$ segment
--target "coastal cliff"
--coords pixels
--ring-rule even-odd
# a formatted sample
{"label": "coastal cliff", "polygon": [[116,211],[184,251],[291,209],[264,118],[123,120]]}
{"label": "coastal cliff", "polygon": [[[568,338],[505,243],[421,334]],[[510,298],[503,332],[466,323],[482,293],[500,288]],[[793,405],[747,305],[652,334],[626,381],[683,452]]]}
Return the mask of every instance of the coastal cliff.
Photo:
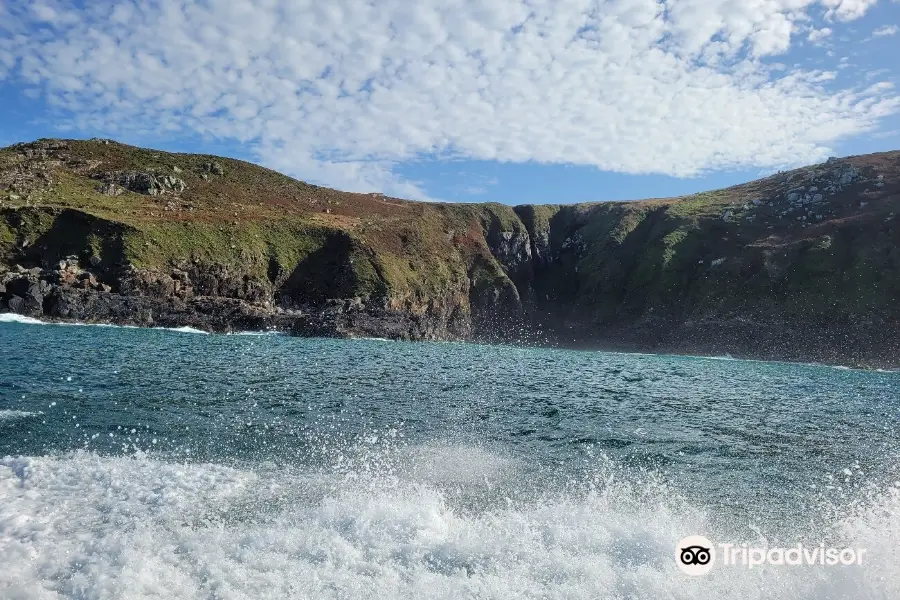
{"label": "coastal cliff", "polygon": [[300,335],[494,341],[661,352],[699,353],[882,366],[900,366],[900,151],[838,159],[730,188],[678,198],[565,205],[446,204],[414,202],[373,194],[351,194],[311,185],[245,162],[211,156],[168,153],[98,140],[41,140],[0,149],[0,310],[46,319],[158,326],[189,326],[215,331],[277,329]]}

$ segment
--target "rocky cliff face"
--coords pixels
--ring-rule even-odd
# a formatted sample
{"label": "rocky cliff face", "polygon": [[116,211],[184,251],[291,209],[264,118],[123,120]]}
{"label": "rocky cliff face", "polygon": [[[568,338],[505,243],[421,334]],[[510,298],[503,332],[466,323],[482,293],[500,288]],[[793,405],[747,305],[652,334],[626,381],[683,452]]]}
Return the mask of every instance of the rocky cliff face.
{"label": "rocky cliff face", "polygon": [[0,309],[49,319],[173,326],[185,325],[218,331],[275,328],[303,335],[370,336],[410,339],[476,339],[661,351],[695,352],[894,366],[900,363],[900,225],[900,152],[839,159],[728,189],[682,198],[638,202],[531,206],[422,204],[371,194],[348,194],[311,186],[246,163],[207,156],[167,154],[104,141],[44,140],[0,150]]}

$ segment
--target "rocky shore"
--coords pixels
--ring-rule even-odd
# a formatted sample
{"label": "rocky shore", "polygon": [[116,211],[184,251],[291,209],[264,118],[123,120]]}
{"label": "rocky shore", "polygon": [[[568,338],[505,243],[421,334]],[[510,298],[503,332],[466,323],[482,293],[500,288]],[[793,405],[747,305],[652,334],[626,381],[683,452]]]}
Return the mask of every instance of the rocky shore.
{"label": "rocky shore", "polygon": [[332,299],[318,305],[299,305],[286,308],[258,294],[253,298],[216,295],[196,295],[189,274],[176,268],[170,277],[154,273],[129,272],[118,282],[116,291],[108,284],[100,282],[107,275],[98,269],[99,261],[83,263],[77,256],[68,256],[50,268],[14,266],[12,270],[0,273],[0,311],[51,321],[126,325],[146,327],[190,327],[211,332],[276,331],[305,336],[340,337],[386,337],[392,339],[465,339],[470,334],[464,323],[448,323],[437,314],[417,314],[355,299]]}
{"label": "rocky shore", "polygon": [[900,152],[837,159],[730,188],[680,198],[573,205],[527,205],[415,203],[378,194],[350,194],[306,184],[247,163],[212,156],[173,154],[131,147],[108,140],[43,140],[0,150],[0,311],[49,320],[165,327],[188,326],[208,331],[277,330],[297,335],[486,341],[639,351],[721,355],[883,367],[900,367]]}

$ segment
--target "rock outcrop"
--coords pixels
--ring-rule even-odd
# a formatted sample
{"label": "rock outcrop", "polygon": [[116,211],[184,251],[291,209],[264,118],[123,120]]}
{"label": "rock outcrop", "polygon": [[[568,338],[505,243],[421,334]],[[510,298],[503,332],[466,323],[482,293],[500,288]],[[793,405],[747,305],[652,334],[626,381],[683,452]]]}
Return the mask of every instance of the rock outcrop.
{"label": "rock outcrop", "polygon": [[98,174],[94,176],[104,182],[97,190],[108,195],[120,195],[115,191],[122,189],[142,194],[153,196],[169,193],[179,194],[185,190],[185,184],[183,180],[172,175],[159,175],[147,172],[135,171],[116,171]]}

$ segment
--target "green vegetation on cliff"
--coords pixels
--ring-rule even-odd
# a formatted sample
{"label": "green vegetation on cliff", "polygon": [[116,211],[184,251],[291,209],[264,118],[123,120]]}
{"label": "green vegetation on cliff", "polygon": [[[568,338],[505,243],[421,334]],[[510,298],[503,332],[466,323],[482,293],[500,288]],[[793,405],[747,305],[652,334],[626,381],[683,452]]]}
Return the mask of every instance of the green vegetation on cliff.
{"label": "green vegetation on cliff", "polygon": [[508,317],[585,341],[606,328],[653,322],[671,327],[700,322],[754,323],[764,328],[780,323],[804,323],[827,328],[829,322],[880,325],[900,318],[900,225],[900,156],[898,152],[838,159],[731,188],[679,198],[566,205],[453,204],[413,202],[377,194],[345,193],[304,183],[250,163],[207,155],[175,154],[133,147],[106,140],[44,140],[0,149],[0,263],[46,266],[72,255],[97,265],[98,275],[116,291],[129,272],[176,279],[189,270],[195,279],[208,270],[232,283],[201,285],[191,293],[232,296],[251,302],[273,302],[288,307],[354,299],[417,314],[439,312],[444,319],[481,317],[486,328]]}

